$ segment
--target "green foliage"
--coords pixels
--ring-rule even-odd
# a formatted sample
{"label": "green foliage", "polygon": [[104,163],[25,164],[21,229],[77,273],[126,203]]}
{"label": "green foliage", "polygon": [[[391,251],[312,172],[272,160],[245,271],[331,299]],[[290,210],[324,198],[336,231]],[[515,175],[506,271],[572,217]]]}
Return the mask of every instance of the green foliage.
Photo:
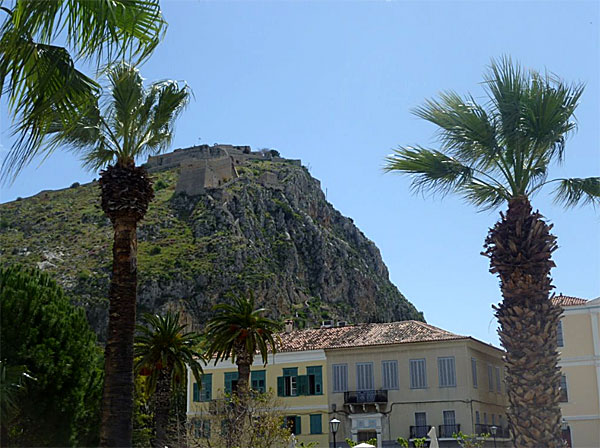
{"label": "green foliage", "polygon": [[398,437],[397,439],[397,443],[401,446],[405,448],[409,448],[409,441],[406,439],[402,437]]}
{"label": "green foliage", "polygon": [[465,434],[461,431],[458,433],[454,433],[453,438],[457,440],[458,444],[463,448],[481,448],[485,446],[486,441],[491,435],[487,433],[481,434]]}
{"label": "green foliage", "polygon": [[11,443],[23,446],[89,446],[97,443],[99,419],[99,406],[102,384],[102,358],[94,334],[89,327],[83,310],[73,306],[60,288],[50,276],[37,270],[14,266],[0,270],[1,331],[2,357],[11,366],[24,366],[36,380],[28,382],[26,392],[18,396],[18,412],[10,427]]}
{"label": "green foliage", "polygon": [[427,442],[427,438],[425,437],[421,437],[423,438],[414,438],[413,440],[413,444],[415,448],[420,448],[425,447]]}
{"label": "green foliage", "polygon": [[139,70],[124,62],[109,66],[106,72],[109,88],[102,99],[88,106],[84,113],[74,122],[65,123],[59,120],[52,124],[52,136],[48,142],[49,147],[69,147],[81,155],[85,166],[91,169],[99,169],[118,162],[123,165],[134,163],[136,158],[157,153],[169,147],[173,138],[175,121],[189,102],[190,90],[187,85],[180,86],[176,81],[162,81],[153,83],[146,88]]}
{"label": "green foliage", "polygon": [[179,323],[180,317],[179,313],[168,312],[165,316],[154,315],[147,313],[142,317],[142,325],[137,325],[137,332],[134,345],[135,367],[135,372],[145,378],[145,393],[152,394],[155,390],[158,376],[161,371],[170,372],[172,390],[183,384],[186,378],[186,367],[190,368],[197,382],[200,382],[200,376],[202,372],[202,365],[198,362],[204,358],[196,349],[200,341],[200,337],[196,332],[185,332],[185,326]]}
{"label": "green foliage", "polygon": [[[356,442],[349,438],[346,438],[345,441],[350,447],[353,447],[359,444],[359,442]],[[377,440],[376,438],[372,438],[364,442],[360,442],[362,443],[366,443],[370,444],[374,446],[377,446]]]}
{"label": "green foliage", "polygon": [[26,366],[11,366],[0,360],[0,424],[6,427],[19,411],[19,397],[25,391],[27,381],[36,380],[28,374]]}
{"label": "green foliage", "polygon": [[[14,130],[18,137],[2,166],[3,175],[16,174],[39,153],[48,153],[54,147],[43,147],[44,138],[57,120],[69,127],[95,100],[100,88],[96,82],[75,68],[75,60],[82,59],[94,61],[98,67],[110,61],[122,59],[126,57],[145,59],[154,49],[162,37],[166,27],[158,0],[42,1],[16,0],[11,2],[2,2],[2,13],[5,19],[0,27],[0,89],[6,95],[10,112],[17,120]],[[57,42],[66,43],[66,47],[58,46]]]}
{"label": "green foliage", "polygon": [[[187,446],[191,448],[248,448],[252,447],[269,448],[277,448],[288,447],[292,439],[290,431],[284,424],[283,404],[273,394],[271,390],[266,393],[253,393],[242,400],[235,394],[226,400],[216,401],[211,405],[211,410],[194,416],[189,425]],[[205,428],[210,428],[209,432]]]}
{"label": "green foliage", "polygon": [[395,171],[410,175],[414,190],[460,194],[469,202],[484,209],[494,208],[506,201],[519,196],[531,196],[548,183],[559,182],[555,192],[556,200],[570,207],[579,203],[600,204],[600,177],[581,179],[547,179],[550,163],[563,161],[566,138],[576,129],[574,114],[583,91],[583,85],[565,83],[552,75],[525,70],[507,58],[492,62],[484,83],[489,101],[484,106],[477,103],[472,95],[462,97],[453,92],[442,93],[439,99],[430,100],[414,111],[415,115],[438,126],[441,149],[432,150],[421,147],[401,147],[387,159],[386,171]]}
{"label": "green foliage", "polygon": [[233,363],[240,354],[240,349],[249,357],[251,365],[256,351],[260,352],[263,361],[266,365],[269,346],[273,353],[276,349],[275,337],[277,332],[283,327],[280,323],[262,316],[267,310],[263,308],[255,309],[254,295],[250,293],[249,297],[233,296],[233,304],[219,304],[214,307],[215,315],[208,323],[205,330],[205,336],[208,343],[206,350],[207,359],[215,358],[215,362],[221,360],[230,359]]}

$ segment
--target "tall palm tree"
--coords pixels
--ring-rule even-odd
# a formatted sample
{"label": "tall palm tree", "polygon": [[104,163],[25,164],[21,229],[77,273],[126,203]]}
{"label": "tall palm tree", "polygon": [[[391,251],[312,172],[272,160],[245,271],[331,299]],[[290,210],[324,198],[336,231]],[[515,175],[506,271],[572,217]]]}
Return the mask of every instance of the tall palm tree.
{"label": "tall palm tree", "polygon": [[[15,175],[39,153],[48,153],[55,148],[44,145],[44,138],[57,114],[63,123],[74,121],[81,112],[94,103],[100,88],[98,84],[75,67],[75,60],[83,59],[94,63],[98,66],[121,58],[126,55],[131,58],[145,59],[158,44],[166,28],[158,0],[48,0],[42,1],[14,0],[10,2],[0,2],[0,15],[3,19],[0,29],[0,96],[6,95],[7,103],[15,121],[14,132],[18,137],[2,165],[2,175],[5,180]],[[56,42],[66,43],[66,47],[60,46]]]}
{"label": "tall palm tree", "polygon": [[255,309],[255,301],[252,293],[247,297],[234,295],[232,304],[218,304],[213,309],[216,313],[210,320],[205,328],[206,350],[207,359],[215,358],[215,363],[221,360],[229,359],[237,364],[238,372],[238,379],[236,393],[240,398],[249,390],[250,368],[257,350],[260,354],[263,362],[266,366],[269,347],[274,354],[276,347],[276,333],[282,329],[281,323],[262,316],[267,310],[263,308]]}
{"label": "tall palm tree", "polygon": [[485,255],[490,258],[490,272],[499,275],[503,302],[494,308],[500,324],[500,340],[507,353],[507,389],[509,401],[508,419],[516,446],[561,447],[559,395],[560,376],[556,340],[557,326],[561,310],[548,300],[551,289],[550,269],[555,266],[550,256],[556,248],[556,238],[550,234],[551,227],[538,212],[533,212],[528,199],[546,185],[556,183],[556,200],[570,206],[580,203],[598,203],[600,199],[600,177],[546,180],[550,163],[563,161],[566,137],[576,128],[574,113],[583,90],[581,85],[568,85],[553,76],[525,70],[506,57],[499,61],[493,61],[485,78],[485,86],[489,101],[484,105],[478,104],[472,96],[462,97],[453,92],[443,93],[438,100],[430,100],[414,111],[416,115],[439,126],[441,149],[433,150],[417,147],[401,147],[387,159],[386,170],[412,175],[414,189],[457,193],[479,208],[490,209],[508,203],[508,210],[490,231],[485,243]]}
{"label": "tall palm tree", "polygon": [[203,359],[201,354],[195,350],[200,341],[200,337],[196,332],[185,332],[185,325],[181,325],[179,313],[169,312],[164,316],[145,314],[143,318],[143,325],[137,325],[138,333],[135,338],[134,349],[135,363],[135,372],[145,377],[145,392],[154,395],[155,407],[155,446],[161,448],[167,445],[167,429],[171,404],[171,395],[172,391],[184,384],[186,376],[186,366],[189,366],[198,384],[202,370],[199,360]]}
{"label": "tall palm tree", "polygon": [[136,305],[137,273],[137,224],[143,218],[154,195],[151,180],[143,167],[136,167],[135,158],[162,151],[170,145],[174,134],[174,122],[189,101],[189,88],[174,81],[155,82],[146,88],[138,69],[121,62],[108,70],[109,91],[102,99],[102,107],[95,103],[75,122],[64,123],[57,119],[49,131],[55,132],[49,143],[68,145],[83,156],[86,166],[97,169],[107,167],[100,174],[101,207],[113,224],[114,234],[112,275],[109,293],[110,300],[108,334],[105,355],[105,378],[102,409],[101,442],[102,446],[127,446],[131,445],[133,394],[133,345]]}

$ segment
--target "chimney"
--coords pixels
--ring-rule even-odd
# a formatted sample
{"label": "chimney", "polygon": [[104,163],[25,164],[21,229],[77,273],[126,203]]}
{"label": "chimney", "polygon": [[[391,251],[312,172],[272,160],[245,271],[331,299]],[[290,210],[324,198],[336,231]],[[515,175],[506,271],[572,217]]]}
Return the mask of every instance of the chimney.
{"label": "chimney", "polygon": [[285,321],[285,333],[289,333],[292,331],[294,327],[293,320],[290,319]]}

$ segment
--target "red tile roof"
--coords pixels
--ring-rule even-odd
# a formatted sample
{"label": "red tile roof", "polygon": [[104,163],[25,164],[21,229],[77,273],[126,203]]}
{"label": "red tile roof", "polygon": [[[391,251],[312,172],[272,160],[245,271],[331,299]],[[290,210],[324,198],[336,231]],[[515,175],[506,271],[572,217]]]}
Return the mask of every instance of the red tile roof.
{"label": "red tile roof", "polygon": [[324,349],[384,345],[417,342],[441,341],[463,339],[468,339],[468,337],[455,334],[422,322],[410,320],[390,323],[375,323],[338,327],[302,330],[294,330],[288,333],[281,333],[281,342],[278,348],[278,352],[287,352]]}
{"label": "red tile roof", "polygon": [[562,307],[569,306],[573,306],[587,304],[588,300],[580,298],[570,296],[566,296],[562,295],[555,296],[552,300],[554,304]]}

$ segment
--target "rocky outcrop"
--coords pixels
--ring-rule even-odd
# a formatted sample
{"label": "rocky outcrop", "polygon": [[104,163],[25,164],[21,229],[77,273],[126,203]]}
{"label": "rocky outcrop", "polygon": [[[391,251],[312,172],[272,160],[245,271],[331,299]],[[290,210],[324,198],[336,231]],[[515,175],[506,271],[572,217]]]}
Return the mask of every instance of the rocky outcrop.
{"label": "rocky outcrop", "polygon": [[[226,299],[227,294],[250,290],[277,318],[292,317],[300,327],[318,324],[323,320],[343,320],[351,322],[381,322],[409,319],[424,320],[422,316],[389,280],[388,273],[377,248],[353,223],[351,219],[343,216],[327,202],[318,182],[301,166],[280,160],[254,160],[236,167],[238,176],[217,188],[205,188],[204,193],[194,196],[174,192],[180,171],[174,167],[154,172],[156,197],[139,229],[139,311],[155,311],[167,308],[182,309],[196,326],[205,321],[215,303]],[[87,308],[90,320],[102,339],[106,323],[106,298],[110,266],[111,228],[98,206],[98,186],[94,183],[1,205],[0,239],[2,263],[36,264],[56,274],[60,282]]]}

